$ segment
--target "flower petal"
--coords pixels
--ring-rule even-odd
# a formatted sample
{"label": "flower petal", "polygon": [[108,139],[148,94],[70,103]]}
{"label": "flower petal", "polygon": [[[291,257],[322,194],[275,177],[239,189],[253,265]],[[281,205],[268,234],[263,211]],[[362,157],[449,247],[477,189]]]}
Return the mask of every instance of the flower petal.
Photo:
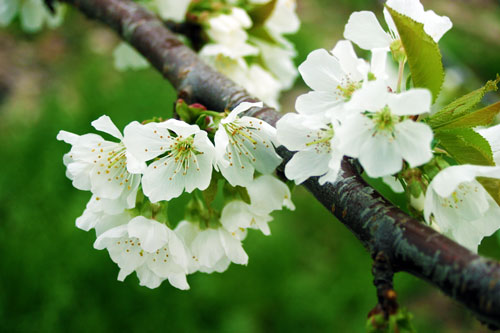
{"label": "flower petal", "polygon": [[416,88],[397,94],[388,94],[388,105],[391,110],[393,114],[402,116],[409,115],[418,115],[429,111],[432,103],[432,96],[429,90],[426,89]]}
{"label": "flower petal", "polygon": [[365,11],[354,12],[350,17],[344,31],[344,37],[355,43],[363,49],[370,50],[378,48],[388,48],[392,42],[391,38],[382,28],[373,12]]}
{"label": "flower petal", "polygon": [[299,67],[299,71],[301,74],[303,79],[308,86],[314,90],[321,91],[332,91],[339,85],[340,81],[344,76],[345,74],[342,69],[338,60],[324,49],[319,49],[310,53],[307,58]]}
{"label": "flower petal", "polygon": [[405,122],[400,123],[395,126],[395,139],[403,158],[409,163],[411,168],[419,166],[431,160],[433,156],[431,145],[433,138],[433,134],[432,130],[428,125],[410,120],[403,121]]}
{"label": "flower petal", "polygon": [[96,120],[94,120],[91,124],[94,128],[98,130],[111,135],[121,140],[123,139],[123,137],[121,133],[114,123],[112,121],[109,116],[105,115],[102,116]]}

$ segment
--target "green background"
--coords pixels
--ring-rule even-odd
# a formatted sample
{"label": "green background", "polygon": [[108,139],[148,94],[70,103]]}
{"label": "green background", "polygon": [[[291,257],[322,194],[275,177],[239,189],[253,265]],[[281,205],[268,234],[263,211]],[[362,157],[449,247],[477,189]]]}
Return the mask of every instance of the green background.
{"label": "green background", "polygon": [[[82,134],[92,131],[90,122],[103,114],[109,115],[121,128],[131,121],[170,115],[175,95],[171,87],[153,70],[121,73],[113,69],[111,53],[118,40],[109,30],[99,24],[87,21],[78,13],[70,11],[62,28],[33,35],[24,34],[14,25],[0,32],[0,332],[112,332],[116,331],[197,332],[363,332],[367,314],[377,301],[371,279],[369,255],[349,231],[337,221],[303,189],[298,186],[293,195],[297,208],[295,212],[285,211],[275,214],[271,237],[252,231],[243,244],[250,258],[248,267],[233,265],[223,274],[197,274],[188,277],[191,291],[180,291],[165,283],[155,291],[140,286],[134,275],[122,283],[116,280],[118,269],[106,252],[93,250],[94,234],[76,229],[73,221],[81,214],[90,195],[74,189],[65,177],[62,156],[70,147],[54,139],[60,129]],[[446,65],[461,68],[463,81],[453,92],[474,88],[499,72],[500,22],[497,1],[423,1],[427,7],[449,16],[455,24],[454,30],[446,35],[441,43]],[[415,315],[414,323],[420,332],[476,332],[487,331],[462,307],[422,281],[405,274],[398,274],[395,283],[400,302]],[[311,50],[322,47],[330,50],[341,36],[344,24],[353,10],[380,10],[381,6],[375,1],[299,1],[299,14],[303,21],[302,29],[293,39],[299,51],[296,64],[300,64]],[[295,97],[308,90],[299,79],[296,87],[283,98],[284,110],[292,111]],[[496,239],[490,238],[480,247],[483,253],[499,258],[500,251]]]}

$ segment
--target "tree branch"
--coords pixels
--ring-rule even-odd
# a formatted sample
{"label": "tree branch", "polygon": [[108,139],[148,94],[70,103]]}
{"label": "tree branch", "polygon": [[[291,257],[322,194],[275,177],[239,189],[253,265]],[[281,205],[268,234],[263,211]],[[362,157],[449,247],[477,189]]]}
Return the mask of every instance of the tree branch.
{"label": "tree branch", "polygon": [[[385,264],[390,266],[392,272],[404,271],[421,278],[436,286],[452,298],[460,302],[477,315],[481,321],[493,327],[500,327],[500,263],[477,255],[473,253],[411,217],[392,205],[372,188],[365,183],[352,160],[344,159],[342,166],[342,176],[333,184],[319,185],[315,176],[303,184],[315,197],[345,225],[349,228],[370,252],[374,258],[382,254]],[[257,101],[243,89],[201,61],[193,51],[181,43],[176,37],[156,16],[129,0],[63,0],[76,7],[90,18],[98,20],[112,28],[149,60],[152,65],[178,90],[180,97],[192,102],[199,102],[213,110],[229,109],[243,101]],[[281,115],[270,107],[250,110],[252,115],[274,125]],[[294,154],[280,146],[277,152],[287,161]]]}

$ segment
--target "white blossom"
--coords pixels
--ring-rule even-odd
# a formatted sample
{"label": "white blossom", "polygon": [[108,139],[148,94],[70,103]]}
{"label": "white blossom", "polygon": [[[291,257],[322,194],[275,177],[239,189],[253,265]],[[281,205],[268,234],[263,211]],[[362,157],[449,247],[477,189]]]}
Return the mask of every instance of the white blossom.
{"label": "white blossom", "polygon": [[433,156],[431,146],[433,134],[431,129],[428,125],[406,118],[411,115],[419,115],[430,110],[432,96],[429,91],[424,89],[414,89],[398,94],[389,93],[385,81],[379,80],[366,83],[363,88],[355,92],[345,107],[353,112],[341,125],[336,133],[341,139],[339,145],[341,150],[344,154],[358,159],[369,176],[374,178],[391,175],[401,170],[404,160],[413,168],[429,161]]}
{"label": "white blossom", "polygon": [[156,6],[160,17],[165,20],[183,21],[185,18],[187,10],[192,0],[154,0],[153,2]]}
{"label": "white blossom", "polygon": [[213,17],[208,20],[208,27],[205,31],[212,42],[204,46],[199,54],[204,57],[215,57],[218,55],[223,55],[234,59],[250,55],[254,55],[258,53],[258,49],[247,43],[248,36],[245,30],[252,26],[252,21],[246,12],[242,8],[234,7],[230,14],[221,14]]}
{"label": "white blossom", "polygon": [[[385,20],[389,28],[389,32],[384,31],[373,12],[368,11],[354,12],[350,17],[344,32],[344,37],[354,42],[360,47],[364,49],[371,50],[379,48],[389,48],[393,42],[399,40],[399,34],[392,18],[387,9],[384,9],[384,14]],[[398,12],[409,17],[418,22],[424,24],[424,31],[433,38],[437,43],[443,35],[452,28],[452,23],[448,17],[444,16],[439,16],[431,10],[425,11],[419,0],[388,0],[386,5]]]}
{"label": "white blossom", "polygon": [[344,105],[351,97],[353,93],[361,87],[363,82],[368,79],[368,74],[372,73],[376,78],[385,79],[386,51],[382,50],[375,50],[372,55],[371,66],[363,59],[357,57],[351,42],[343,40],[338,42],[331,53],[323,49],[316,50],[310,53],[305,61],[299,66],[299,70],[305,82],[313,91],[303,95],[299,96],[296,102],[296,111],[304,115],[321,116],[329,119],[333,118],[341,120],[345,116],[346,112]]}
{"label": "white blossom", "polygon": [[276,153],[274,149],[276,138],[276,129],[263,121],[256,118],[245,116],[240,118],[240,114],[254,107],[262,107],[263,103],[253,103],[243,102],[233,109],[227,117],[221,120],[214,139],[217,159],[217,165],[222,174],[232,186],[247,186],[253,179],[254,171],[256,170],[261,173],[266,174],[272,173],[281,162],[281,158]]}
{"label": "white blossom", "polygon": [[296,13],[296,0],[277,0],[273,11],[269,17],[264,24],[268,30],[275,38],[284,34],[292,34],[298,31],[300,25],[300,21]]}
{"label": "white blossom", "polygon": [[[96,196],[94,200],[109,199],[114,200],[113,205],[119,205],[122,209],[134,207],[141,176],[137,174],[132,174],[128,170],[140,171],[145,168],[145,164],[138,162],[126,148],[122,141],[114,142],[104,140],[101,136],[94,134],[78,135],[61,130],[56,138],[72,145],[70,152],[65,155],[64,161],[67,168],[66,174],[72,181],[74,186],[81,190],[89,190]],[[123,140],[123,136],[108,116],[103,116],[91,123],[93,127],[118,139]]]}
{"label": "white blossom", "polygon": [[165,225],[153,220],[148,219],[142,216],[137,216],[128,223],[108,230],[100,235],[94,243],[94,247],[100,250],[106,248],[111,258],[120,268],[118,280],[122,281],[132,272],[136,271],[141,284],[150,288],[157,288],[166,278],[174,287],[185,290],[189,288],[186,278],[188,261],[185,246],[178,236]]}
{"label": "white blossom", "polygon": [[450,166],[440,172],[430,183],[425,195],[424,216],[427,223],[436,225],[441,232],[474,252],[483,238],[491,235],[500,228],[500,207],[480,183],[476,179],[477,177],[500,178],[500,168],[470,165]]}
{"label": "white blossom", "polygon": [[250,205],[240,200],[232,201],[225,205],[221,214],[221,223],[225,229],[232,233],[242,229],[252,228],[261,230],[263,234],[270,235],[270,230],[268,224],[273,219],[269,214],[276,210],[281,210],[283,206],[291,210],[296,209],[291,200],[291,194],[287,185],[271,175],[264,175],[259,177],[246,187],[250,198]]}
{"label": "white blossom", "polygon": [[124,142],[127,147],[137,158],[141,163],[157,157],[160,157],[150,164],[144,172],[142,183],[144,193],[153,203],[163,200],[169,200],[182,194],[184,190],[189,193],[196,189],[204,190],[209,186],[215,155],[215,148],[208,138],[207,133],[203,131],[196,125],[191,125],[175,119],[170,119],[161,123],[150,123],[143,125],[137,122],[130,123],[125,129],[125,135]]}
{"label": "white blossom", "polygon": [[290,161],[285,165],[285,174],[288,179],[294,180],[298,185],[313,176],[321,176],[318,183],[322,184],[335,181],[340,171],[340,165],[343,155],[338,148],[338,138],[336,132],[337,122],[331,123],[321,118],[307,116],[299,114],[288,113],[277,122],[277,136],[279,143],[283,145],[288,149],[296,152]]}
{"label": "white blossom", "polygon": [[248,263],[248,256],[242,246],[241,241],[246,236],[245,232],[241,230],[231,233],[221,227],[214,229],[210,228],[202,230],[197,224],[186,221],[182,221],[177,227],[175,231],[179,236],[183,240],[190,252],[189,271],[191,273],[198,271],[206,273],[218,272],[222,272],[226,270],[231,262],[238,264],[245,265]]}
{"label": "white blossom", "polygon": [[136,70],[143,69],[149,67],[149,63],[147,61],[142,55],[129,45],[125,42],[121,42],[115,49],[113,52],[114,64],[115,68],[121,71],[131,69]]}

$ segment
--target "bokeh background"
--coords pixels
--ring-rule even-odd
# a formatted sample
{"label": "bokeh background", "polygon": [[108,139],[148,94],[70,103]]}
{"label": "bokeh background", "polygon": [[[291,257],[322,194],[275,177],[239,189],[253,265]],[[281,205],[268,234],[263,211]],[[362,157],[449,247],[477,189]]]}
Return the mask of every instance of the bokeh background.
{"label": "bokeh background", "polygon": [[[175,96],[173,89],[153,70],[119,73],[113,67],[111,53],[119,39],[108,29],[70,10],[61,29],[26,35],[14,25],[0,32],[0,332],[160,332],[363,332],[367,313],[377,303],[370,273],[371,262],[368,254],[352,234],[300,187],[293,192],[297,211],[276,213],[270,238],[253,231],[244,243],[250,258],[248,267],[233,265],[223,274],[196,274],[189,277],[191,291],[179,291],[165,283],[155,291],[140,287],[135,276],[131,276],[123,283],[116,281],[118,269],[106,252],[93,250],[94,234],[77,229],[73,222],[82,212],[90,195],[74,189],[64,175],[62,156],[70,147],[54,138],[60,129],[82,134],[91,131],[90,122],[103,114],[110,115],[121,129],[131,120],[170,115]],[[422,0],[425,6],[451,18],[456,26],[441,40],[445,64],[450,68],[445,99],[479,86],[500,71],[500,10],[498,0],[462,0],[452,1]],[[465,309],[422,281],[405,274],[398,274],[395,280],[400,302],[414,314],[414,324],[420,332],[488,332]],[[364,0],[299,0],[299,14],[303,22],[301,31],[292,38],[299,50],[297,64],[303,61],[310,51],[322,47],[330,50],[341,36],[350,13],[355,10],[381,10],[381,2]],[[294,89],[283,97],[284,110],[292,111],[294,98],[307,90],[300,78]],[[500,259],[500,248],[496,237],[483,241],[480,252]],[[488,97],[494,101],[498,96],[493,94]]]}

